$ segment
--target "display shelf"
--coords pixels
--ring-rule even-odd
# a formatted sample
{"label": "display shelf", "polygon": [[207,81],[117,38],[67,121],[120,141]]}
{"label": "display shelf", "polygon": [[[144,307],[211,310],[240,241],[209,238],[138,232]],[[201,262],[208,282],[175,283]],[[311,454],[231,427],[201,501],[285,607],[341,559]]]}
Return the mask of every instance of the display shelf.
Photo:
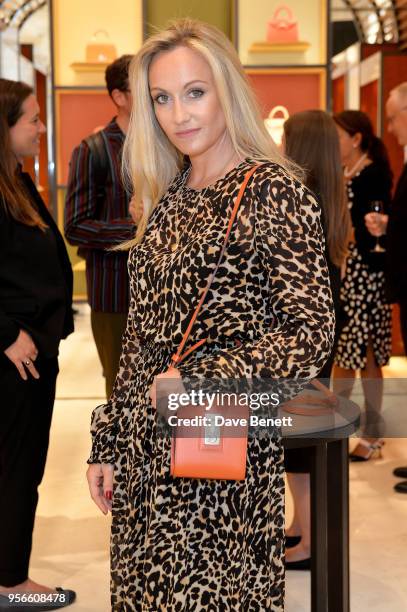
{"label": "display shelf", "polygon": [[69,65],[76,72],[84,73],[85,72],[104,72],[109,64],[109,62],[75,62]]}
{"label": "display shelf", "polygon": [[249,53],[296,53],[300,52],[303,53],[307,51],[311,46],[309,42],[302,41],[286,43],[270,43],[266,41],[262,42],[255,42],[251,45],[249,49]]}

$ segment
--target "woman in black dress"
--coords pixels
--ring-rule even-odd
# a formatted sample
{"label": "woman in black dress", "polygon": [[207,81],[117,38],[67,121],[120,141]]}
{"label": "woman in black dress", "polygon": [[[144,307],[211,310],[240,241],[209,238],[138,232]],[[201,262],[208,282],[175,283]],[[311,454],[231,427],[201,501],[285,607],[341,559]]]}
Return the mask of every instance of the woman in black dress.
{"label": "woman in black dress", "polygon": [[363,437],[351,455],[351,459],[359,461],[368,459],[381,450],[383,442],[380,438],[380,416],[383,388],[381,367],[388,364],[391,353],[391,308],[386,299],[384,274],[385,252],[375,251],[377,241],[385,248],[384,238],[377,239],[368,232],[365,222],[365,215],[372,211],[373,202],[382,202],[382,212],[387,213],[391,197],[392,175],[386,150],[381,140],[374,134],[371,122],[367,115],[360,111],[348,110],[334,115],[339,135],[348,202],[354,230],[346,265],[346,270],[341,289],[342,308],[347,320],[338,340],[334,371],[335,383],[334,390],[346,396],[350,396],[356,372],[360,371],[364,393],[366,417]]}
{"label": "woman in black dress", "polygon": [[[335,335],[334,346],[328,359],[318,376],[322,383],[329,386],[335,352],[335,348],[341,326],[340,301],[341,267],[345,260],[351,227],[350,218],[345,199],[338,137],[334,121],[327,113],[315,109],[295,114],[285,122],[283,143],[286,155],[306,171],[306,185],[313,191],[320,203],[326,243],[325,253],[328,267],[335,313]],[[291,524],[286,531],[286,569],[310,569],[310,563],[310,449],[285,449],[285,466],[294,504],[294,516]]]}
{"label": "woman in black dress", "polygon": [[[0,263],[0,386],[1,390],[0,435],[0,609],[6,608],[11,597],[17,593],[25,599],[31,591],[31,606],[41,602],[49,609],[64,607],[75,599],[73,591],[54,590],[35,582],[28,577],[33,527],[38,497],[37,490],[44,472],[58,369],[58,347],[60,340],[73,331],[72,307],[72,272],[63,239],[29,175],[21,170],[24,158],[38,155],[41,135],[46,131],[39,117],[39,107],[31,88],[23,83],[0,79]],[[27,609],[13,605],[13,610]]]}

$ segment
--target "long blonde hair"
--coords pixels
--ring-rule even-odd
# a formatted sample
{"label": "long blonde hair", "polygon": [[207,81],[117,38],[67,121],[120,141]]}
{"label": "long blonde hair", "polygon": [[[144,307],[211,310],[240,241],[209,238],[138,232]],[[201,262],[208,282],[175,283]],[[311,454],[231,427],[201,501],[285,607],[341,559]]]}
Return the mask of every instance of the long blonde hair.
{"label": "long blonde hair", "polygon": [[147,40],[132,61],[129,72],[129,81],[133,97],[133,107],[123,153],[123,169],[126,182],[131,184],[137,206],[143,206],[144,214],[138,225],[136,238],[123,246],[128,247],[141,241],[146,228],[149,217],[162,196],[184,164],[184,157],[170,142],[157,121],[149,89],[149,71],[152,61],[158,53],[172,50],[177,47],[184,46],[199,52],[208,63],[212,71],[220,102],[224,113],[227,130],[237,157],[261,161],[268,160],[279,164],[292,175],[301,178],[300,168],[282,156],[266,130],[254,95],[234,47],[222,32],[215,27],[189,18],[173,21],[167,29],[154,35]]}

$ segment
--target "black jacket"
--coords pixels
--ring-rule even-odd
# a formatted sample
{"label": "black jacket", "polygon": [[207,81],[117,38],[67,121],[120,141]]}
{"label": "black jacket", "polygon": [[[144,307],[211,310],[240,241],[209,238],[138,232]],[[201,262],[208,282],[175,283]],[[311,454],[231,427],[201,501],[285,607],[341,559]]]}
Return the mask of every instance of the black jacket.
{"label": "black jacket", "polygon": [[386,274],[388,298],[390,302],[395,302],[407,299],[407,163],[398,181],[391,207],[387,231],[387,241]]}
{"label": "black jacket", "polygon": [[51,215],[47,209],[28,173],[21,173],[21,179],[31,197],[33,204],[48,227],[45,232],[37,227],[30,227],[15,221],[6,211],[4,206],[0,201],[0,350],[3,351],[17,339],[20,329],[26,330],[32,337],[41,355],[45,357],[53,357],[57,355],[59,342],[73,331],[72,299],[73,277],[71,266],[64,241]]}
{"label": "black jacket", "polygon": [[[368,232],[365,221],[365,215],[371,211],[371,203],[375,200],[382,201],[384,205],[384,213],[389,213],[391,200],[392,178],[388,168],[385,164],[378,162],[373,162],[364,168],[358,175],[353,178],[351,185],[351,190],[353,193],[351,213],[352,224],[355,231],[355,240],[358,251],[361,256],[364,263],[369,267],[369,271],[373,272],[384,271],[385,267],[385,257],[384,253],[373,253],[372,250],[376,243],[376,239]],[[380,241],[381,246],[386,247],[385,239],[383,237]]]}

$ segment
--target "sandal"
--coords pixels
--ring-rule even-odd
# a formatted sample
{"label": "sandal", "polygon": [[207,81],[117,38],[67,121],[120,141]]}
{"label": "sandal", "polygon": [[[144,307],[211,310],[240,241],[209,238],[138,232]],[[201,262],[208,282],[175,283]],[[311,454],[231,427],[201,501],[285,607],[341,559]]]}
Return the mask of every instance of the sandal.
{"label": "sandal", "polygon": [[358,462],[367,461],[374,457],[378,458],[382,458],[382,448],[385,443],[383,439],[379,438],[371,442],[361,438],[359,442],[353,451],[349,455],[349,459],[354,462]]}

